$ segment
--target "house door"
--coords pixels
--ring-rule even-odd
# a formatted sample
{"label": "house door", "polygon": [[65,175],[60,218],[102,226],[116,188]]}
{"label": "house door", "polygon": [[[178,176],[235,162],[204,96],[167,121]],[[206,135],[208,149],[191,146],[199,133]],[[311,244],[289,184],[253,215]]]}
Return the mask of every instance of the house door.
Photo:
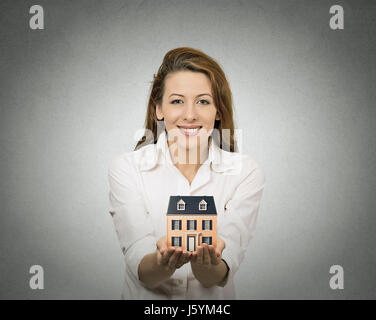
{"label": "house door", "polygon": [[188,237],[187,245],[188,243],[187,247],[187,251],[193,251],[191,252],[195,251],[195,236],[188,236],[187,239]]}

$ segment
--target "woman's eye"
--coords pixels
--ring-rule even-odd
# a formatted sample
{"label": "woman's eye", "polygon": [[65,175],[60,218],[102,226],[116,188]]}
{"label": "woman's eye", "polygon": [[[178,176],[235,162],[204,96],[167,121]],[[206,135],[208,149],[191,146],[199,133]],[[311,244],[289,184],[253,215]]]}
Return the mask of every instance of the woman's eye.
{"label": "woman's eye", "polygon": [[[184,102],[180,99],[176,99],[172,101],[171,100],[171,104],[181,104],[179,103]],[[210,104],[210,102],[206,100],[203,99],[198,101],[202,104],[206,104],[204,105],[209,104]]]}

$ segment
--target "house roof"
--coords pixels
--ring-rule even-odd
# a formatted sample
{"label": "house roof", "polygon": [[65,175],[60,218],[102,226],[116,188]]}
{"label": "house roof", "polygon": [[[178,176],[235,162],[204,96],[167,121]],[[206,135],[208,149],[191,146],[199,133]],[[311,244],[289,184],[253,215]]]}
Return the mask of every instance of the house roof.
{"label": "house roof", "polygon": [[[170,196],[167,214],[170,215],[185,215],[189,214],[202,215],[208,214],[212,215],[217,213],[213,196]],[[177,210],[177,203],[182,199],[185,203],[185,210]],[[207,210],[199,211],[199,204],[203,199],[207,204]]]}

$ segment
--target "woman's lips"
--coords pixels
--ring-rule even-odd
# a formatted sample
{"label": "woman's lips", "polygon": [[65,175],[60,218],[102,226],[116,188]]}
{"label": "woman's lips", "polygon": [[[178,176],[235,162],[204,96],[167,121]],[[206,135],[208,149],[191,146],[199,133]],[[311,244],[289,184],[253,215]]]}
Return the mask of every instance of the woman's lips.
{"label": "woman's lips", "polygon": [[203,127],[199,126],[201,127],[198,127],[194,129],[187,129],[180,127],[178,127],[181,132],[186,136],[193,136],[197,135],[200,130]]}

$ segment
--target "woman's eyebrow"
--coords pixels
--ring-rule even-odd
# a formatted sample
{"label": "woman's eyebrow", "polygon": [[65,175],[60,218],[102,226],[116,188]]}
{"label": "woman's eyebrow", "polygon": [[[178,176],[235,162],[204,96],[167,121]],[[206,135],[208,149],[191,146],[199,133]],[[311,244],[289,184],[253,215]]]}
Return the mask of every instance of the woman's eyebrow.
{"label": "woman's eyebrow", "polygon": [[[211,97],[212,96],[208,93],[204,93],[197,95],[196,98],[202,96],[207,95]],[[173,96],[171,95],[175,95],[183,97],[185,96],[180,94],[175,93],[171,93],[169,97]]]}

